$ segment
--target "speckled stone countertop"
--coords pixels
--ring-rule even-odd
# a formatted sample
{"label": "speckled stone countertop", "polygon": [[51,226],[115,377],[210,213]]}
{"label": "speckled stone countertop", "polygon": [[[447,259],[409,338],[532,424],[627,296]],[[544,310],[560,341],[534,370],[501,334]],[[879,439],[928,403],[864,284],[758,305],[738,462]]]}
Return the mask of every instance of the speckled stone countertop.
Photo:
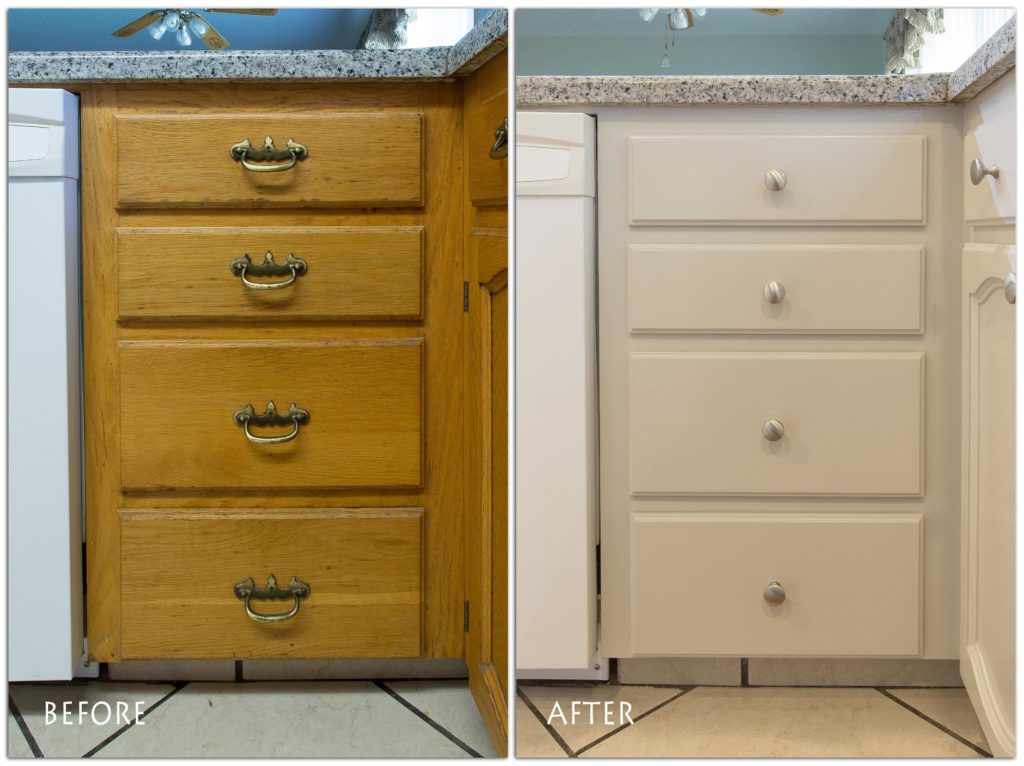
{"label": "speckled stone countertop", "polygon": [[149,51],[83,52],[15,52],[8,55],[8,84],[67,84],[97,82],[228,80],[266,81],[311,80],[325,81],[396,80],[436,80],[468,74],[481,66],[506,47],[508,12],[502,8],[489,14],[454,46],[386,51],[362,50],[256,51],[250,50],[153,52]]}
{"label": "speckled stone countertop", "polygon": [[516,99],[519,106],[735,104],[769,105],[774,104],[941,104],[969,99],[1014,66],[1016,33],[1015,16],[1002,26],[968,61],[953,73],[906,75],[728,76],[525,76],[516,78]]}
{"label": "speckled stone countertop", "polygon": [[517,104],[527,106],[547,106],[581,104],[602,105],[742,104],[935,103],[945,103],[948,75],[845,76],[682,76],[516,77]]}

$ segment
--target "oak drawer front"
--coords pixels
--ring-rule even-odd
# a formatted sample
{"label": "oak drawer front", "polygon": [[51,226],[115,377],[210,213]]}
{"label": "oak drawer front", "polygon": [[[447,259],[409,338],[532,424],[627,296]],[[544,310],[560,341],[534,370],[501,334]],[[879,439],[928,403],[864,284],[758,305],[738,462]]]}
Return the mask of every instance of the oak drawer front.
{"label": "oak drawer front", "polygon": [[[289,319],[420,319],[422,315],[423,228],[298,227],[294,228],[154,228],[117,230],[119,316],[120,320],[206,318],[285,320]],[[267,274],[259,274],[269,252],[276,267]],[[289,273],[284,270],[290,255],[299,262]],[[246,286],[246,281],[263,287]],[[243,262],[247,254],[252,265]]]}
{"label": "oak drawer front", "polygon": [[[122,342],[120,346],[122,488],[127,491],[142,489],[261,489],[375,487],[417,487],[421,485],[422,415],[422,339],[413,338],[398,340],[222,343],[210,342]],[[291,441],[275,444],[253,443],[233,416],[250,404],[255,415],[263,415],[273,400],[281,417],[286,417],[291,403],[308,412],[308,422],[297,423],[292,419],[275,426],[251,423],[249,431],[255,438],[272,438],[298,431]]]}
{"label": "oak drawer front", "polygon": [[[256,512],[217,510],[120,511],[121,558],[122,650],[124,659],[165,658],[220,658],[415,657],[421,654],[422,551],[422,509],[292,509]],[[234,586],[250,577],[257,588],[266,588],[269,574],[274,576],[280,589],[287,590],[293,576],[310,588],[307,596],[298,598],[298,610],[292,618],[281,622],[259,622],[247,615],[244,602],[235,595]],[[295,596],[273,600],[250,597],[249,608],[258,615],[287,613],[296,605]]]}
{"label": "oak drawer front", "polygon": [[[965,219],[969,221],[1008,218],[1016,216],[1016,121],[1015,110],[984,122],[965,136],[964,144],[963,171]],[[982,173],[978,184],[974,184],[971,175],[971,164],[976,160],[980,162]],[[983,171],[987,170],[994,171],[998,167],[998,176]]]}
{"label": "oak drawer front", "polygon": [[[211,117],[201,115],[159,116],[118,116],[116,120],[117,148],[117,196],[119,208],[219,207],[224,208],[283,207],[341,207],[420,206],[423,202],[422,115],[406,113],[334,114],[296,116],[258,115]],[[231,156],[231,147],[247,139],[257,151],[269,135],[276,150],[284,150],[290,138],[307,148],[307,156],[288,170],[269,172],[248,170]]]}
{"label": "oak drawer front", "polygon": [[924,355],[920,353],[632,353],[629,365],[629,437],[630,485],[632,494],[785,495],[918,495],[922,492]]}
{"label": "oak drawer front", "polygon": [[847,245],[636,245],[629,247],[628,272],[630,330],[643,333],[676,332],[922,333],[923,329],[924,253],[920,246]]}
{"label": "oak drawer front", "polygon": [[[734,136],[636,136],[629,140],[630,222],[641,225],[729,224],[744,223],[810,223],[832,225],[921,225],[925,223],[925,136],[793,136],[738,135]],[[785,185],[780,190],[769,190],[766,175],[772,170],[784,173]]]}
{"label": "oak drawer front", "polygon": [[632,645],[635,654],[842,656],[847,655],[919,655],[921,642],[921,612],[923,515],[910,513],[784,515],[778,514],[634,514],[631,520],[631,611]]}

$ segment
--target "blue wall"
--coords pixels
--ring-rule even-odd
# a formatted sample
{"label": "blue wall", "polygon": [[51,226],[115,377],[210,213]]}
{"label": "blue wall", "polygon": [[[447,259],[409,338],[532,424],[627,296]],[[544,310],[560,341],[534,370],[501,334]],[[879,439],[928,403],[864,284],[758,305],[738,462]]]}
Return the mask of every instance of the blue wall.
{"label": "blue wall", "polygon": [[824,75],[832,74],[855,75],[884,74],[885,44],[881,37],[853,36],[804,37],[794,36],[677,37],[676,46],[669,49],[671,67],[661,68],[664,41],[633,36],[609,37],[524,37],[516,35],[516,74],[521,75]]}
{"label": "blue wall", "polygon": [[[114,38],[111,33],[147,12],[153,8],[98,9],[69,9],[9,9],[8,14],[8,43],[10,51],[114,50],[181,50],[170,32],[157,42],[144,30],[126,38]],[[231,44],[232,49],[274,49],[289,50],[354,48],[371,12],[361,9],[281,9],[275,17],[254,16],[210,12],[203,14]],[[206,50],[201,41],[194,40],[191,49]]]}

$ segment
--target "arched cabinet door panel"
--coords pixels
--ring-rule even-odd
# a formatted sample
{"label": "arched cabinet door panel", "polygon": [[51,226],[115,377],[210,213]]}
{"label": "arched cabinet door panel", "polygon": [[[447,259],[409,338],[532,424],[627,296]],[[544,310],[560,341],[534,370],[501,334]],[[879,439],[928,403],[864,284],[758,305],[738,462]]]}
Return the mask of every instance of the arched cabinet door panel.
{"label": "arched cabinet door panel", "polygon": [[1016,248],[1004,245],[968,244],[963,251],[963,483],[961,571],[961,674],[994,756],[1013,756],[1015,751],[1014,711],[1015,645],[1015,518],[1015,304]]}

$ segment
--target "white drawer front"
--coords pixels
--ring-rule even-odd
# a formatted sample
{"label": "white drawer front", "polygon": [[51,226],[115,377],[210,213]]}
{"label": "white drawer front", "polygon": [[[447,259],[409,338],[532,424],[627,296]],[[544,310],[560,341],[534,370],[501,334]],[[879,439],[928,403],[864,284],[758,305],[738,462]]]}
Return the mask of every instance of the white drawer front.
{"label": "white drawer front", "polygon": [[919,333],[923,332],[924,251],[918,246],[878,245],[853,246],[839,245],[636,245],[629,247],[628,274],[630,329],[634,332],[681,332]]}
{"label": "white drawer front", "polygon": [[[633,654],[672,655],[796,656],[919,655],[921,642],[921,612],[923,515],[914,513],[870,514],[633,514],[631,521],[631,625]],[[776,581],[786,596],[780,604],[767,603],[765,588]]]}
{"label": "white drawer front", "polygon": [[[963,173],[965,217],[968,221],[987,220],[1014,217],[1016,212],[1016,129],[1015,112],[1011,110],[999,117],[985,122],[964,137],[964,169]],[[970,180],[970,165],[976,158],[987,168],[999,167],[999,176],[985,175],[977,186]]]}
{"label": "white drawer front", "polygon": [[[682,225],[756,223],[808,223],[832,225],[920,225],[925,223],[925,137],[920,135],[890,136],[635,136],[630,139],[630,219],[634,225]],[[773,169],[785,173],[785,187],[774,192],[767,187],[765,175]]]}
{"label": "white drawer front", "polygon": [[[629,376],[629,455],[631,492],[635,495],[657,494],[918,495],[922,492],[923,353],[645,353],[631,353]],[[768,421],[782,423],[782,437],[771,442],[762,431]]]}

